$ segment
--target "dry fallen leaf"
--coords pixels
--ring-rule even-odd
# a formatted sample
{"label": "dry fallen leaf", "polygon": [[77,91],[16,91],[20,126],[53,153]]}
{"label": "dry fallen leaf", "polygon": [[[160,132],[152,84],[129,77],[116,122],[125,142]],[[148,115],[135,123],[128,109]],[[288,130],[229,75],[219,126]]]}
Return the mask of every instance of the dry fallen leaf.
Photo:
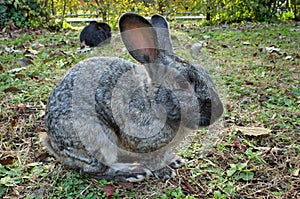
{"label": "dry fallen leaf", "polygon": [[247,80],[245,82],[246,85],[254,85],[254,82]]}
{"label": "dry fallen leaf", "polygon": [[16,126],[16,125],[18,122],[18,117],[16,116],[10,121],[12,122],[10,122],[12,127]]}
{"label": "dry fallen leaf", "polygon": [[265,47],[266,51],[270,53],[275,53],[279,55],[283,54],[282,53],[280,48],[277,48],[273,46],[269,47]]}
{"label": "dry fallen leaf", "polygon": [[15,107],[16,109],[21,111],[22,113],[26,113],[26,107],[25,109],[24,105],[20,104]]}
{"label": "dry fallen leaf", "polygon": [[42,162],[46,160],[50,155],[48,152],[41,152],[43,153],[39,153],[37,157],[35,159],[36,162]]}
{"label": "dry fallen leaf", "polygon": [[26,77],[24,74],[17,74],[13,77],[16,79],[22,79]]}
{"label": "dry fallen leaf", "polygon": [[26,52],[31,54],[36,55],[40,52],[39,51],[31,49],[27,49]]}
{"label": "dry fallen leaf", "polygon": [[34,63],[29,59],[25,58],[19,58],[18,60],[18,64],[19,64],[24,67],[25,66],[32,64]]}
{"label": "dry fallen leaf", "polygon": [[10,92],[14,93],[15,92],[21,92],[21,90],[15,87],[11,87],[7,88],[3,90],[5,93]]}
{"label": "dry fallen leaf", "polygon": [[16,50],[12,47],[5,47],[5,51],[9,53],[22,53],[25,51],[21,50],[16,49],[18,50]]}
{"label": "dry fallen leaf", "polygon": [[236,127],[236,131],[240,131],[241,132],[245,135],[256,136],[264,135],[268,135],[272,132],[270,131],[272,130],[261,127]]}
{"label": "dry fallen leaf", "polygon": [[26,67],[22,67],[20,68],[15,68],[11,70],[7,71],[10,73],[20,72],[21,71],[26,69]]}
{"label": "dry fallen leaf", "polygon": [[298,168],[296,169],[292,172],[292,174],[293,176],[298,177],[299,175],[300,169]]}
{"label": "dry fallen leaf", "polygon": [[291,60],[293,58],[291,57],[293,56],[289,55],[285,57],[285,60]]}
{"label": "dry fallen leaf", "polygon": [[244,146],[243,148],[241,141],[238,137],[235,137],[233,141],[233,147],[237,148],[241,150],[243,150]]}
{"label": "dry fallen leaf", "polygon": [[46,47],[44,45],[39,43],[36,43],[32,45],[33,48],[38,49],[42,47]]}
{"label": "dry fallen leaf", "polygon": [[115,188],[111,185],[104,185],[100,187],[101,192],[104,192],[105,193],[107,198],[111,198],[115,191]]}
{"label": "dry fallen leaf", "polygon": [[39,80],[39,77],[35,75],[31,75],[30,78],[33,80]]}
{"label": "dry fallen leaf", "polygon": [[10,156],[0,159],[0,165],[4,165],[3,166],[14,164],[13,163],[15,159],[14,157]]}
{"label": "dry fallen leaf", "polygon": [[78,53],[82,53],[90,51],[91,49],[91,48],[87,46],[83,48],[78,48],[77,51]]}
{"label": "dry fallen leaf", "polygon": [[250,43],[245,41],[243,41],[242,44],[245,45],[250,45]]}
{"label": "dry fallen leaf", "polygon": [[133,183],[125,181],[121,181],[117,182],[117,184],[118,186],[124,188],[122,189],[126,189],[129,190],[133,188]]}

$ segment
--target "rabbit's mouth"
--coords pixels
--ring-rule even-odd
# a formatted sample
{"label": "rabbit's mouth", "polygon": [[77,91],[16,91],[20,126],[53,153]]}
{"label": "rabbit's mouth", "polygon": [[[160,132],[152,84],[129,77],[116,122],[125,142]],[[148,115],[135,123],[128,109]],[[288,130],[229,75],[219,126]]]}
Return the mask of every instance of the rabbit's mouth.
{"label": "rabbit's mouth", "polygon": [[199,104],[195,103],[195,106],[190,106],[187,113],[181,115],[181,119],[185,127],[196,130],[202,127],[206,127],[214,123],[219,120],[219,119],[222,115],[224,110],[223,105],[221,101],[217,95],[214,96],[209,98],[205,100],[198,99],[198,103]]}
{"label": "rabbit's mouth", "polygon": [[223,105],[216,93],[215,96],[211,97],[213,98],[209,100],[210,102],[205,104],[204,107],[202,107],[203,112],[205,113],[203,117],[203,118],[200,119],[199,126],[202,127],[208,126],[216,122],[222,116],[223,112]]}
{"label": "rabbit's mouth", "polygon": [[224,111],[224,109],[223,104],[218,96],[217,96],[212,99],[211,115],[210,124],[212,124],[218,120],[219,120],[219,119],[222,115]]}

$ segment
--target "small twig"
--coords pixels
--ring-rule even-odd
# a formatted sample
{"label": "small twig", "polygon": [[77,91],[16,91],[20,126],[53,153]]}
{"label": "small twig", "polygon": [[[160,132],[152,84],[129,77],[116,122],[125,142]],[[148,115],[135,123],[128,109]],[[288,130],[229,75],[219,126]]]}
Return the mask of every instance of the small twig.
{"label": "small twig", "polygon": [[187,188],[188,192],[192,194],[196,194],[196,192],[194,188],[192,187],[187,178],[182,176],[183,181],[183,185]]}
{"label": "small twig", "polygon": [[83,194],[91,185],[90,183],[87,187],[80,192],[80,195],[84,195]]}

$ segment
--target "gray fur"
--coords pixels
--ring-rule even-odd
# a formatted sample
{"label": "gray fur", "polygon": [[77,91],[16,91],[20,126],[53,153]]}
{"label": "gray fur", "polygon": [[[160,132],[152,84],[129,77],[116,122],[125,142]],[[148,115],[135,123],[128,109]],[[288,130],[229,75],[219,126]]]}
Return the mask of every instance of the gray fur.
{"label": "gray fur", "polygon": [[[162,40],[154,41],[156,48],[148,50],[136,49],[135,54],[144,65],[137,65],[119,58],[99,57],[91,58],[80,62],[70,70],[52,91],[49,98],[46,120],[47,135],[41,137],[44,144],[53,155],[69,167],[78,169],[95,177],[112,180],[140,181],[151,174],[159,178],[166,179],[174,176],[173,170],[181,166],[184,162],[171,153],[171,149],[189,133],[195,130],[213,123],[222,115],[223,107],[221,102],[206,71],[200,67],[194,66],[163,49],[158,49]],[[123,31],[137,23],[150,29],[152,25],[139,15],[128,13],[122,16],[120,20],[120,26],[124,25]],[[134,42],[135,36],[123,42],[129,50],[132,46],[138,46]],[[157,30],[153,28],[148,35],[151,39],[161,38],[155,36]],[[125,18],[134,17],[132,21]]]}

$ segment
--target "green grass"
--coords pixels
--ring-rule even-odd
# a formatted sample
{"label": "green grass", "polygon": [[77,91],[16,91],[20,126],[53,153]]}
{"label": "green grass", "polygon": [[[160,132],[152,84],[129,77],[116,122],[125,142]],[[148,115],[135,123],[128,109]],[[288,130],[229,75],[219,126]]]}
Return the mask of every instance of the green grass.
{"label": "green grass", "polygon": [[[224,102],[225,112],[222,121],[210,129],[198,131],[184,142],[179,150],[179,154],[186,159],[187,163],[184,167],[177,170],[177,177],[165,182],[152,178],[139,183],[118,183],[92,179],[66,168],[52,157],[47,156],[45,148],[40,145],[38,134],[45,131],[44,122],[45,110],[49,94],[54,86],[73,65],[86,58],[94,56],[119,56],[131,60],[119,37],[115,34],[110,45],[95,48],[86,53],[77,53],[79,30],[75,30],[53,33],[43,30],[32,31],[26,30],[3,33],[0,42],[0,161],[0,197],[7,198],[105,198],[106,193],[113,198],[248,198],[295,198],[300,197],[299,183],[300,185],[300,96],[299,25],[292,23],[268,24],[247,24],[239,26],[207,27],[199,27],[187,22],[183,24],[172,24],[173,42],[176,53],[193,62],[202,65],[210,71]],[[204,41],[203,36],[210,36],[205,47],[193,59],[190,54],[190,48],[195,42]],[[260,127],[270,130],[269,134],[254,136],[237,129],[241,127]],[[22,58],[30,59],[34,64],[23,67],[17,61]],[[281,48],[278,52],[268,52],[265,47]],[[12,48],[21,52],[9,52],[6,48]],[[15,73],[12,69],[21,69]]]}

